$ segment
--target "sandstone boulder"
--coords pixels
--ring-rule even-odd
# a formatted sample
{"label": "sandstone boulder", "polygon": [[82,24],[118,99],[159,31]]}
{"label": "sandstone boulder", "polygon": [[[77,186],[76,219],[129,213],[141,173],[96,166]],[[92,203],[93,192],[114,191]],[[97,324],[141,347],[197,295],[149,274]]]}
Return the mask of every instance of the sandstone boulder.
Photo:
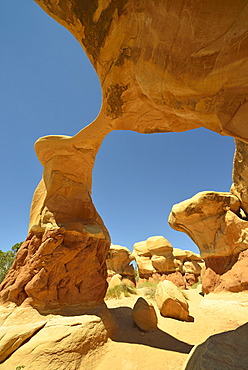
{"label": "sandstone boulder", "polygon": [[117,286],[122,285],[122,276],[118,274],[115,275],[110,279],[109,284],[109,289],[112,289]]}
{"label": "sandstone boulder", "polygon": [[91,351],[103,345],[113,333],[115,329],[115,325],[107,308],[104,304],[102,307],[95,308],[95,313],[86,312],[81,311],[82,314],[74,312],[74,315],[56,314],[41,315],[31,307],[10,307],[6,309],[0,307],[0,319],[1,323],[0,336],[0,343],[1,363],[0,368],[4,370],[11,369],[16,369],[21,366],[34,369],[46,369],[50,370],[59,369],[78,369],[82,367],[88,368],[85,356]]}
{"label": "sandstone boulder", "polygon": [[144,241],[136,243],[134,245],[132,254],[136,261],[138,268],[140,277],[142,278],[144,277],[149,278],[154,273],[159,272],[159,273],[175,271],[174,258],[172,253],[173,249],[172,245],[162,236],[153,236]]}
{"label": "sandstone boulder", "polygon": [[167,239],[162,236],[152,236],[154,237],[149,237],[146,241],[146,245],[148,250],[151,254],[152,255],[160,256],[164,256],[173,251],[173,248],[171,244]]}
{"label": "sandstone boulder", "polygon": [[186,289],[186,281],[184,276],[178,271],[174,272],[167,275],[162,275],[162,277],[161,281],[165,280],[169,280],[170,281],[174,284],[179,288],[182,289]]}
{"label": "sandstone boulder", "polygon": [[136,258],[138,256],[146,257],[150,257],[151,256],[151,252],[150,252],[146,243],[146,241],[139,241],[141,242],[136,242],[133,246],[133,250],[132,255]]}
{"label": "sandstone boulder", "polygon": [[234,330],[210,336],[204,343],[196,345],[191,351],[189,355],[186,363],[183,368],[184,370],[207,369],[221,369],[225,370],[242,369],[247,369],[248,355],[247,351],[248,345],[248,322]]}
{"label": "sandstone boulder", "polygon": [[248,291],[248,249],[239,254],[239,257],[237,262],[233,265],[231,269],[224,274],[220,276],[219,283],[218,287],[214,290],[217,292],[224,291],[239,292],[244,291]]}
{"label": "sandstone boulder", "polygon": [[183,266],[183,271],[186,273],[188,273],[196,275],[200,275],[201,273],[201,269],[202,269],[200,265],[194,260],[190,261],[186,261]]}
{"label": "sandstone boulder", "polygon": [[182,273],[183,271],[183,263],[180,259],[176,259],[175,257],[174,261],[175,271],[178,271]]}
{"label": "sandstone boulder", "polygon": [[115,245],[111,244],[107,255],[106,258],[107,269],[113,271],[118,274],[124,274],[122,273],[134,275],[133,267],[129,265],[133,258],[129,249],[123,246]]}
{"label": "sandstone boulder", "polygon": [[175,270],[174,258],[173,258],[172,254],[165,256],[157,255],[153,255],[151,258],[151,262],[156,271],[163,272],[174,272]]}
{"label": "sandstone boulder", "polygon": [[106,262],[108,273],[108,277],[107,281],[110,282],[113,275],[117,274],[121,275],[121,277],[127,281],[128,280],[129,280],[131,284],[135,285],[135,273],[133,265],[130,265],[130,263],[134,258],[128,248],[122,246],[110,244],[110,249],[106,257]]}
{"label": "sandstone boulder", "polygon": [[189,287],[190,287],[194,284],[198,282],[198,280],[197,276],[193,273],[185,273],[184,278],[186,282],[186,286]]}
{"label": "sandstone boulder", "polygon": [[207,267],[215,268],[211,265],[215,264],[216,268],[224,272],[232,261],[233,256],[237,255],[240,251],[246,249],[248,245],[248,235],[247,230],[248,222],[241,219],[235,214],[239,212],[240,202],[237,197],[229,193],[205,192],[201,192],[190,199],[173,206],[172,211],[169,217],[169,223],[171,227],[179,231],[183,231],[189,235],[199,248],[201,253],[201,257],[205,260]]}
{"label": "sandstone boulder", "polygon": [[175,259],[180,260],[183,264],[184,260],[188,257],[188,254],[186,250],[184,250],[177,248],[173,248],[173,254],[175,258]]}
{"label": "sandstone boulder", "polygon": [[136,302],[133,308],[132,313],[132,317],[135,323],[141,330],[148,331],[155,330],[157,327],[157,317],[155,309],[153,305],[148,303],[144,298],[140,297],[139,297]]}
{"label": "sandstone boulder", "polygon": [[136,260],[137,265],[139,273],[139,275],[142,279],[144,277],[148,277],[152,275],[156,271],[153,265],[150,257],[145,257],[141,256],[143,257],[137,257]]}
{"label": "sandstone boulder", "polygon": [[173,318],[184,321],[189,321],[189,309],[188,304],[182,292],[170,281],[166,280],[159,283],[156,290],[155,296],[156,302],[162,316]]}
{"label": "sandstone boulder", "polygon": [[207,268],[204,274],[202,282],[202,292],[205,294],[212,292],[218,287],[220,279],[220,275],[214,272],[211,268]]}

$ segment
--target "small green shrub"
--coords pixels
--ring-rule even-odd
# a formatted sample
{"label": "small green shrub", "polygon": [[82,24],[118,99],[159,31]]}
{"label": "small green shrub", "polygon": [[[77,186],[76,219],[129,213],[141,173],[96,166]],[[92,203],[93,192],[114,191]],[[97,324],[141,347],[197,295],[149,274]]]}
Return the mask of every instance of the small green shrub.
{"label": "small green shrub", "polygon": [[21,366],[17,366],[16,369],[16,370],[20,370],[26,367],[23,365],[19,365]]}
{"label": "small green shrub", "polygon": [[139,288],[146,288],[145,292],[145,296],[149,296],[151,298],[155,298],[155,294],[157,286],[159,282],[160,281],[156,282],[153,282],[145,281],[139,285]]}
{"label": "small green shrub", "polygon": [[121,284],[109,289],[108,289],[106,294],[105,299],[110,299],[112,298],[117,299],[121,298],[122,294],[126,297],[130,296],[132,294],[136,294],[136,289],[128,284]]}
{"label": "small green shrub", "polygon": [[191,288],[194,289],[196,289],[200,283],[201,285],[202,283],[202,278],[200,277],[198,281],[199,282],[197,282],[193,284],[192,284]]}
{"label": "small green shrub", "polygon": [[4,252],[1,249],[0,252],[0,283],[3,281],[9,269],[14,261],[16,255],[19,249],[22,244],[22,242],[13,245],[10,251]]}

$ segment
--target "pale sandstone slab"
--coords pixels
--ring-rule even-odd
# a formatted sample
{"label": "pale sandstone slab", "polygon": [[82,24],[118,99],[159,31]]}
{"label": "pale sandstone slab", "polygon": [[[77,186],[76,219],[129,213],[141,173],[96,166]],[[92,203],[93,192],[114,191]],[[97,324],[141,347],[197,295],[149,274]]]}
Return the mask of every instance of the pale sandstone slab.
{"label": "pale sandstone slab", "polygon": [[184,321],[188,321],[189,317],[189,309],[188,304],[185,298],[180,290],[171,281],[165,280],[159,283],[156,290],[155,296],[156,302],[161,314],[166,317],[169,317]]}
{"label": "pale sandstone slab", "polygon": [[85,356],[92,350],[96,349],[104,344],[112,334],[115,329],[115,325],[106,306],[95,308],[95,314],[86,314],[81,315],[75,312],[74,315],[40,315],[37,311],[30,307],[9,308],[8,316],[1,326],[0,332],[5,334],[0,336],[1,359],[0,368],[4,370],[15,369],[19,366],[23,366],[29,369],[51,370],[58,369],[67,369],[74,370],[83,367]]}
{"label": "pale sandstone slab", "polygon": [[248,345],[248,323],[247,323],[234,330],[210,336],[205,342],[194,347],[190,353],[186,363],[183,368],[184,370],[207,369],[229,370],[238,369],[247,369],[248,355],[247,351]]}
{"label": "pale sandstone slab", "polygon": [[146,331],[155,330],[157,327],[157,322],[158,322],[156,313],[155,309],[153,305],[148,303],[144,298],[140,297],[139,297],[136,302],[133,308],[132,313],[132,317],[136,325],[142,330]]}

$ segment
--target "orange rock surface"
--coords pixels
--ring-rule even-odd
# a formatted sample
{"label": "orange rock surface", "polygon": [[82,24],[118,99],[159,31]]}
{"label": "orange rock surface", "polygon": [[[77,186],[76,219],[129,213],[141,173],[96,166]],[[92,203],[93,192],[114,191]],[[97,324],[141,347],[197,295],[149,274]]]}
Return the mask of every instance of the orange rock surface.
{"label": "orange rock surface", "polygon": [[[225,1],[225,5],[214,0],[203,2],[180,0],[171,1],[101,0],[35,0],[46,12],[70,31],[82,45],[98,74],[102,88],[102,109],[97,119],[73,137],[56,135],[42,138],[37,141],[35,147],[37,155],[44,168],[43,177],[34,194],[30,218],[30,233],[13,266],[0,288],[0,301],[5,302],[12,301],[19,304],[25,300],[47,309],[65,304],[91,304],[102,301],[106,287],[106,268],[105,261],[110,243],[109,235],[91,200],[92,171],[96,154],[105,136],[113,130],[132,130],[143,133],[176,132],[202,127],[248,141],[247,115],[248,111],[248,60],[247,31],[248,0]],[[47,236],[50,232],[52,240],[47,243]],[[70,290],[70,298],[65,296]],[[61,240],[56,239],[61,235]]]}

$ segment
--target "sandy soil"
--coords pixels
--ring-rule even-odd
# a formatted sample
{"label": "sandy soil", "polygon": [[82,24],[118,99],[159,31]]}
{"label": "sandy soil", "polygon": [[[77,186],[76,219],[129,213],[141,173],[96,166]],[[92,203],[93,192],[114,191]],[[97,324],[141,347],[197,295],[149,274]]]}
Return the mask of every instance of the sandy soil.
{"label": "sandy soil", "polygon": [[211,335],[234,329],[247,322],[248,314],[248,293],[227,293],[211,295],[204,299],[195,288],[194,290],[184,291],[189,303],[190,311],[190,315],[194,317],[194,322],[183,322],[173,319],[162,317],[157,309],[158,323],[158,330],[151,332],[143,332],[136,327],[133,322],[131,316],[131,310],[139,296],[144,296],[144,292],[140,291],[137,295],[117,300],[113,299],[106,301],[107,304],[119,327],[118,335],[110,340],[101,348],[89,355],[84,365],[84,369],[105,370],[164,370],[181,369],[190,351],[195,344],[202,343]]}

